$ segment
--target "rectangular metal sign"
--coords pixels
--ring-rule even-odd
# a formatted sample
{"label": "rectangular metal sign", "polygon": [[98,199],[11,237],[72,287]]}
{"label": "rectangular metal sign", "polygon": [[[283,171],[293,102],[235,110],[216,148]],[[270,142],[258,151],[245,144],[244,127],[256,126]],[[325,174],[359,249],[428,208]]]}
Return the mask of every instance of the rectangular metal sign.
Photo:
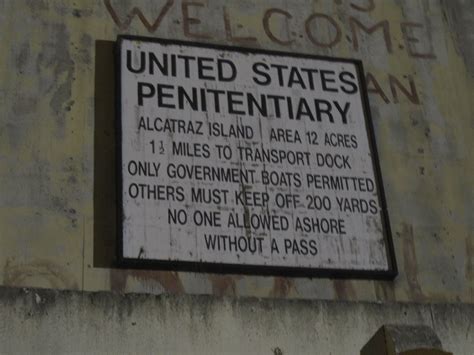
{"label": "rectangular metal sign", "polygon": [[360,61],[294,54],[124,36],[119,36],[117,50],[118,79],[119,185],[119,258],[123,265],[182,270],[292,275],[390,278],[396,276],[396,268],[361,65]]}

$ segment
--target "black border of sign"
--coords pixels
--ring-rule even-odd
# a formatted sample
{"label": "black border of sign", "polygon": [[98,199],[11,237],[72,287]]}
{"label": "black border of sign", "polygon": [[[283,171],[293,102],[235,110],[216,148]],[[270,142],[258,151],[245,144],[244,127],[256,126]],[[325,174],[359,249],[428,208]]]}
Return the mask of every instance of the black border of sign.
{"label": "black border of sign", "polygon": [[[373,126],[370,111],[362,61],[355,59],[332,57],[276,51],[182,41],[131,35],[118,35],[115,47],[115,69],[116,83],[115,87],[116,107],[116,139],[117,213],[117,266],[121,268],[151,269],[181,271],[217,273],[276,276],[337,278],[370,279],[378,279],[393,280],[398,274],[398,270],[395,255],[384,191]],[[389,267],[389,270],[328,269],[324,268],[289,267],[262,265],[249,265],[203,262],[194,262],[170,260],[150,260],[131,258],[124,258],[123,253],[123,206],[122,195],[123,191],[122,160],[121,99],[121,45],[123,40],[130,40],[159,43],[163,45],[179,45],[222,50],[244,53],[255,53],[276,56],[282,56],[351,63],[357,68],[359,84],[365,119],[368,140],[381,207],[383,229]]]}

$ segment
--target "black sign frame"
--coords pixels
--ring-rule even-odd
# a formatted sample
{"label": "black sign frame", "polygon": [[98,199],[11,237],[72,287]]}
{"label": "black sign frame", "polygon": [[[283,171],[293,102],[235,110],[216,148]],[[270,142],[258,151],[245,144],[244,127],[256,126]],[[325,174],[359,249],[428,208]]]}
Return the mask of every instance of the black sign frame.
{"label": "black sign frame", "polygon": [[[115,70],[116,82],[115,89],[116,115],[115,119],[116,127],[116,170],[117,184],[116,188],[117,198],[116,208],[117,228],[117,267],[122,268],[147,269],[211,273],[294,277],[358,279],[392,280],[398,275],[398,271],[385,195],[376,142],[368,98],[367,89],[362,61],[357,59],[334,57],[269,50],[203,43],[130,35],[118,35],[115,45]],[[123,257],[123,220],[124,216],[122,196],[123,190],[121,108],[121,45],[123,40],[131,40],[157,43],[165,45],[179,45],[213,49],[243,53],[268,55],[351,63],[356,67],[367,133],[369,148],[371,154],[381,213],[382,231],[384,239],[389,270],[375,270],[315,268],[283,266],[231,264],[227,263],[195,262],[170,260],[154,260]]]}

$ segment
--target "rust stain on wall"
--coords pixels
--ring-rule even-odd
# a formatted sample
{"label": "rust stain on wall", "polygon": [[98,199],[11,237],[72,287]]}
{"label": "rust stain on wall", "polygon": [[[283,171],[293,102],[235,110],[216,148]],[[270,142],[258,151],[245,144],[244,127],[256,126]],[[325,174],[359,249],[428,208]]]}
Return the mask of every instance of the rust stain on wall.
{"label": "rust stain on wall", "polygon": [[396,234],[402,239],[403,254],[404,272],[406,276],[408,285],[408,292],[413,300],[417,301],[421,301],[426,298],[421,288],[420,284],[418,280],[418,266],[414,238],[413,229],[412,225],[403,224],[401,232]]}
{"label": "rust stain on wall", "polygon": [[273,283],[273,287],[269,295],[272,297],[284,298],[288,297],[291,291],[296,290],[294,280],[290,278],[280,277],[274,277]]}
{"label": "rust stain on wall", "polygon": [[333,283],[333,287],[335,292],[336,298],[336,299],[341,300],[357,300],[357,295],[354,287],[352,282],[349,280],[334,280]]}
{"label": "rust stain on wall", "polygon": [[210,275],[209,277],[212,287],[212,294],[219,296],[237,296],[237,288],[236,283],[241,277],[237,276],[223,275]]}

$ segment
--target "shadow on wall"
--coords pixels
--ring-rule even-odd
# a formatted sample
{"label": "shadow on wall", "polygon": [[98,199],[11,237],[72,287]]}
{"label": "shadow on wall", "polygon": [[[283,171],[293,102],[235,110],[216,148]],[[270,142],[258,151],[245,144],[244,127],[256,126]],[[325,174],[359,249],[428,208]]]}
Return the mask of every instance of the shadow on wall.
{"label": "shadow on wall", "polygon": [[97,40],[95,44],[95,89],[94,98],[95,116],[94,139],[94,250],[93,259],[94,267],[110,268],[116,266],[116,235],[117,231],[116,224],[116,164],[115,103],[115,85],[114,42]]}
{"label": "shadow on wall", "polygon": [[[116,160],[116,138],[115,123],[116,119],[115,84],[115,59],[114,48],[115,42],[98,40],[95,44],[95,98],[94,102],[95,110],[94,145],[94,242],[93,263],[94,267],[110,269],[110,288],[115,291],[123,291],[127,289],[128,278],[132,277],[143,282],[158,284],[168,293],[184,293],[184,288],[177,272],[171,271],[149,270],[128,270],[118,267],[116,258],[117,252],[117,226],[116,205],[117,201]],[[210,279],[214,294],[227,295],[236,293],[236,278],[226,275],[212,275]]]}

